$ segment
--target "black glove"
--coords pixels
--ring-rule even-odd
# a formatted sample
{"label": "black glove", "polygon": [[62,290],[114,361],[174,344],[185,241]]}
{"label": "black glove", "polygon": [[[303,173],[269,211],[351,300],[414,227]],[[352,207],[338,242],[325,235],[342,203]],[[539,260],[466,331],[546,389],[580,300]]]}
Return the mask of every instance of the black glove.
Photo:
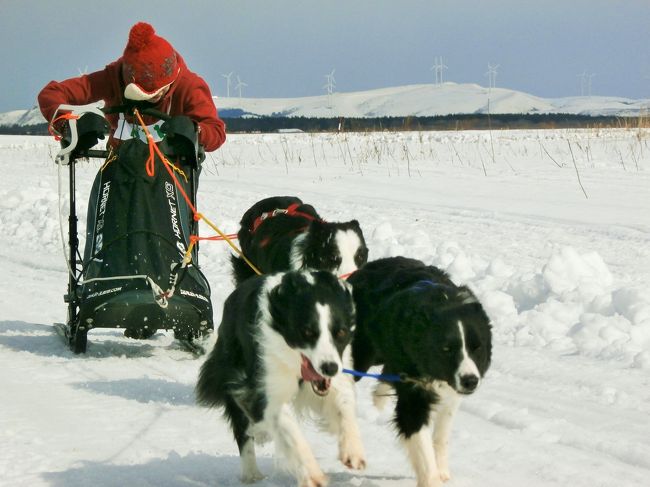
{"label": "black glove", "polygon": [[[80,116],[77,122],[78,141],[74,151],[81,151],[89,149],[98,143],[98,139],[104,139],[110,128],[108,122],[104,117],[92,112],[88,112]],[[65,147],[71,143],[71,138],[70,129],[67,120],[66,125],[62,133],[62,145]]]}
{"label": "black glove", "polygon": [[174,116],[170,119],[162,124],[161,131],[167,135],[171,140],[177,136],[181,136],[191,141],[196,140],[197,132],[196,124],[189,117],[182,115]]}
{"label": "black glove", "polygon": [[161,126],[161,131],[166,134],[167,145],[171,148],[175,156],[183,156],[194,162],[196,158],[198,143],[197,125],[189,117],[182,115],[174,116],[169,120],[164,122]]}

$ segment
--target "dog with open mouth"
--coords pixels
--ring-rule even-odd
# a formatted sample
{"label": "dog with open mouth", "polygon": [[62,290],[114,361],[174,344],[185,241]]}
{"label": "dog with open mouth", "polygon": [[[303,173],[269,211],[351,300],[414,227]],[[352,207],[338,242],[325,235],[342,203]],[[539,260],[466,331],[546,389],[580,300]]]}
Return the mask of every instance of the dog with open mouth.
{"label": "dog with open mouth", "polygon": [[[245,212],[240,222],[240,228],[237,235],[243,253],[261,273],[268,273],[301,269],[327,270],[341,277],[353,272],[367,262],[368,250],[358,221],[334,222],[323,220],[313,206],[294,196],[274,196],[258,201]],[[235,282],[239,284],[256,273],[241,256],[232,256],[232,263]]]}
{"label": "dog with open mouth", "polygon": [[351,341],[355,326],[355,311],[351,286],[327,271],[289,271],[250,278],[237,287],[226,300],[215,346],[201,368],[196,389],[198,404],[210,407],[221,407],[229,421],[240,452],[242,481],[249,483],[264,478],[256,465],[255,443],[270,437],[285,460],[286,467],[295,477],[301,487],[323,487],[327,482],[289,407],[316,412],[331,433],[338,437],[339,458],[348,468],[365,469],[365,457],[356,418],[356,402],[353,379],[342,373],[343,368],[351,368]]}
{"label": "dog with open mouth", "polygon": [[383,365],[381,380],[375,390],[375,405],[382,406],[390,395],[396,396],[394,422],[416,474],[418,487],[437,487],[450,478],[448,459],[448,441],[452,420],[462,396],[475,393],[491,362],[491,322],[470,288],[455,285],[445,272],[418,260],[401,257],[391,257],[370,262],[349,277],[348,282],[353,286],[357,317],[357,326],[353,342],[353,363],[357,372],[366,372],[372,365]]}

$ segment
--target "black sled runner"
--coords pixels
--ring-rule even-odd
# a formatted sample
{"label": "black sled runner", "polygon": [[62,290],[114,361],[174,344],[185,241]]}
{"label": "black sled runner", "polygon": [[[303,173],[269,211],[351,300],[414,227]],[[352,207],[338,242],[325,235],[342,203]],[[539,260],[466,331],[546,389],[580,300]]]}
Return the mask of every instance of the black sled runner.
{"label": "black sled runner", "polygon": [[[175,145],[168,143],[169,135],[157,144],[171,164],[171,176],[157,155],[153,164],[145,164],[151,154],[148,143],[137,136],[123,141],[115,152],[90,149],[108,127],[101,111],[84,107],[73,107],[81,117],[77,120],[70,120],[67,144],[57,155],[58,165],[68,165],[69,179],[68,259],[69,279],[65,301],[68,307],[67,323],[54,325],[75,354],[86,352],[89,331],[96,328],[122,328],[126,337],[147,338],[160,329],[171,330],[184,347],[197,354],[204,351],[195,340],[211,333],[214,327],[209,284],[198,267],[198,247],[194,246],[189,259],[185,259],[190,243],[190,236],[198,233],[198,222],[194,220],[192,209],[196,207],[196,193],[200,163],[204,157],[194,127],[174,134]],[[105,160],[94,182],[88,206],[86,239],[83,257],[80,252],[77,226],[75,168],[77,158],[99,157]],[[148,109],[141,109],[140,113],[164,120],[170,119],[167,115]],[[117,112],[126,107],[118,107],[104,111]],[[190,205],[181,193],[187,194]]]}

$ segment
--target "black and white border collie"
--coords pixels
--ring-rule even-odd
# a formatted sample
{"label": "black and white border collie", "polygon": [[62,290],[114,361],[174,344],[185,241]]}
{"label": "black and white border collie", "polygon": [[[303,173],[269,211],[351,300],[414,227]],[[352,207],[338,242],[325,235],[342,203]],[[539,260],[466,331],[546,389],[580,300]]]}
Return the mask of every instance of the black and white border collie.
{"label": "black and white border collie", "polygon": [[286,460],[286,467],[296,478],[300,486],[317,487],[326,485],[327,481],[289,408],[292,403],[298,411],[309,410],[316,412],[338,440],[339,458],[348,468],[359,469],[365,468],[365,458],[356,418],[356,402],[353,378],[342,373],[343,367],[351,367],[351,340],[355,325],[355,313],[351,286],[327,271],[292,271],[254,277],[245,281],[226,300],[215,347],[202,366],[196,388],[198,402],[204,406],[224,408],[240,452],[243,482],[249,483],[263,478],[256,464],[254,443],[270,437]]}
{"label": "black and white border collie", "polygon": [[[327,270],[339,276],[346,276],[367,262],[368,251],[359,223],[355,220],[344,222],[325,222],[312,206],[304,203],[299,198],[291,196],[277,196],[260,200],[245,212],[241,220],[238,238],[243,253],[257,268],[263,274],[282,271],[304,269]],[[255,273],[241,257],[233,256],[232,260],[235,282],[239,284]]]}
{"label": "black and white border collie", "polygon": [[394,421],[416,474],[418,487],[437,487],[450,478],[448,459],[448,441],[452,419],[459,405],[461,396],[474,393],[491,363],[491,327],[489,319],[475,296],[467,287],[455,285],[443,271],[414,259],[394,257],[370,262],[347,279],[353,285],[357,316],[357,326],[353,342],[353,361],[356,370],[364,372],[374,365],[383,364],[383,374],[401,376],[403,380],[392,382],[380,382],[375,391],[375,404],[381,406],[389,394],[397,395],[394,416]]}

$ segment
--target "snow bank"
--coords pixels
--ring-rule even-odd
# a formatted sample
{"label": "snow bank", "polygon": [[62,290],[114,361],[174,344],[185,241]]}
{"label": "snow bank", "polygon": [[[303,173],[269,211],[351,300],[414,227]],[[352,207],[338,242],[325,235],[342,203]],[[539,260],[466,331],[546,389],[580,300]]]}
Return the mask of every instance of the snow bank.
{"label": "snow bank", "polygon": [[398,255],[415,256],[446,271],[457,284],[467,284],[476,292],[492,320],[496,340],[510,346],[526,346],[568,353],[576,353],[595,358],[616,360],[631,366],[650,370],[650,290],[626,286],[617,287],[608,266],[597,252],[580,250],[570,246],[554,247],[541,267],[533,272],[518,269],[505,261],[503,257],[488,258],[480,255],[472,255],[457,242],[443,241],[436,243],[425,233],[421,231],[400,235],[389,221],[383,221],[374,228],[368,239],[372,259]]}
{"label": "snow bank", "polygon": [[640,368],[649,368],[650,328],[650,290],[615,286],[610,272],[600,255],[594,252],[581,252],[570,246],[554,249],[545,264],[534,274],[519,273],[500,258],[486,262],[483,258],[468,255],[455,243],[444,243],[438,246],[433,263],[446,270],[458,282],[467,284],[475,289],[493,322],[495,337],[503,343],[514,346],[530,346],[555,350],[567,353],[578,353],[597,358],[619,360]]}

